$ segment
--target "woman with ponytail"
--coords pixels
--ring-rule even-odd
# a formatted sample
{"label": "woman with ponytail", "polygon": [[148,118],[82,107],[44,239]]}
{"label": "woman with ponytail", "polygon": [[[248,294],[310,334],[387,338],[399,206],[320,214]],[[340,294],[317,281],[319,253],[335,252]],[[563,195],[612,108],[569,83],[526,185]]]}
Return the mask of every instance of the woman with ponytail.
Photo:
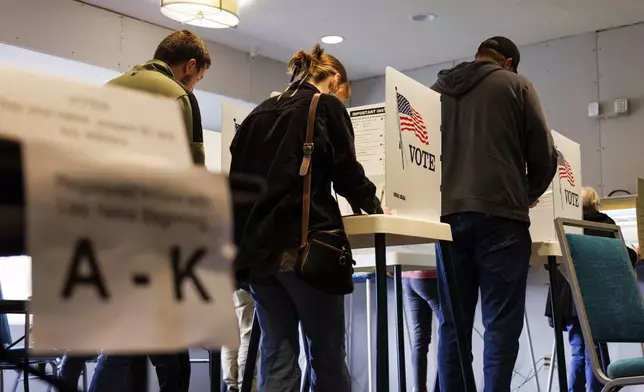
{"label": "woman with ponytail", "polygon": [[[355,210],[373,214],[382,212],[374,184],[368,180],[361,165],[356,160],[352,124],[342,101],[350,96],[350,87],[346,70],[337,58],[325,53],[317,44],[311,52],[297,51],[289,63],[291,82],[284,92],[270,98],[258,106],[240,126],[231,145],[232,159],[230,175],[255,176],[264,180],[266,191],[254,204],[237,207],[234,212],[235,236],[238,252],[235,267],[239,282],[249,283],[262,333],[258,385],[260,392],[295,392],[299,390],[301,374],[298,364],[300,342],[298,329],[301,324],[310,359],[312,390],[320,392],[350,392],[351,384],[345,359],[345,337],[344,296],[296,272],[296,265],[301,267],[303,243],[308,241],[309,233],[330,232],[344,233],[342,217],[332,190],[346,198]],[[305,144],[310,107],[315,107],[315,101],[317,106],[313,128],[313,145]],[[308,227],[303,219],[306,205],[310,205]],[[303,191],[305,182],[310,177],[310,192]],[[308,231],[307,238],[302,239],[303,225]]]}

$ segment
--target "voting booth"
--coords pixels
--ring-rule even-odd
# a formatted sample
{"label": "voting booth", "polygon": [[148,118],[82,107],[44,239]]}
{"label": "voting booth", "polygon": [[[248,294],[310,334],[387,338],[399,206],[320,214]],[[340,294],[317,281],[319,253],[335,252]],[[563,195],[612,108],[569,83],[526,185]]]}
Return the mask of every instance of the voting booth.
{"label": "voting booth", "polygon": [[[378,188],[378,195],[389,208],[396,210],[396,215],[423,220],[440,222],[441,185],[441,106],[439,94],[388,66],[386,70],[386,103],[348,108],[354,130],[357,159],[363,166],[367,175]],[[342,201],[343,213],[350,214],[346,201]]]}
{"label": "voting booth", "polygon": [[[530,217],[531,225],[530,229],[533,245],[531,264],[538,265],[547,265],[548,269],[551,293],[553,321],[555,340],[553,355],[556,355],[558,378],[560,390],[567,390],[567,380],[563,338],[563,321],[560,315],[558,297],[559,290],[556,275],[558,259],[562,254],[556,234],[554,220],[560,217],[575,219],[579,220],[583,219],[583,204],[581,198],[582,182],[580,145],[553,130],[551,131],[557,153],[557,169],[550,187],[539,199],[537,205],[530,209]],[[536,365],[531,339],[529,343],[530,352],[534,366]],[[570,228],[566,231],[582,233],[579,229]],[[529,324],[526,317],[526,328],[529,332]],[[553,374],[554,366],[549,370]]]}
{"label": "voting booth", "polygon": [[[441,106],[439,94],[390,67],[386,71],[386,103],[347,108],[353,126],[357,158],[364,168],[367,176],[377,186],[377,195],[385,206],[395,210],[396,216],[440,223],[441,190],[440,186],[441,176],[440,156],[441,152]],[[395,246],[388,250],[388,266],[404,261],[405,269],[418,269],[435,268],[434,245]],[[374,270],[374,249],[360,249],[355,251],[356,271]],[[352,211],[347,201],[338,196],[343,215],[351,215]]]}
{"label": "voting booth", "polygon": [[[440,187],[441,179],[441,106],[439,94],[392,68],[386,68],[386,101],[381,104],[347,108],[354,129],[357,160],[363,165],[366,174],[377,187],[377,195],[387,207],[395,210],[395,215],[352,216],[351,208],[345,200],[337,196],[344,216],[345,228],[350,240],[356,262],[355,271],[375,272],[377,306],[375,336],[376,348],[375,391],[390,391],[389,374],[386,270],[393,270],[396,324],[396,340],[398,372],[397,390],[406,390],[406,381],[401,273],[403,269],[415,270],[436,268],[433,242],[440,240],[451,240],[451,231],[448,225],[440,223],[441,193]],[[371,359],[371,330],[367,329],[369,355]],[[372,378],[372,371],[369,365],[369,382]]]}
{"label": "voting booth", "polygon": [[539,199],[537,205],[530,210],[530,218],[531,224],[530,231],[533,243],[557,243],[557,239],[554,224],[554,219],[561,217],[575,219],[583,219],[583,207],[581,197],[582,184],[581,167],[581,156],[580,145],[553,130],[551,131],[557,153],[557,171],[549,188]]}

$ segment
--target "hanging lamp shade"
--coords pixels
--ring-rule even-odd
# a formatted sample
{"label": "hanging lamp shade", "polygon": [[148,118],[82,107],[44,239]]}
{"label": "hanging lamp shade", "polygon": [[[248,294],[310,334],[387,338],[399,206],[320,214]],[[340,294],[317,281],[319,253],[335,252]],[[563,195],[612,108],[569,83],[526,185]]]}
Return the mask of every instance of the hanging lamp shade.
{"label": "hanging lamp shade", "polygon": [[237,26],[239,24],[238,9],[238,5],[236,0],[161,0],[161,12],[166,16],[181,23],[208,28],[228,28]]}

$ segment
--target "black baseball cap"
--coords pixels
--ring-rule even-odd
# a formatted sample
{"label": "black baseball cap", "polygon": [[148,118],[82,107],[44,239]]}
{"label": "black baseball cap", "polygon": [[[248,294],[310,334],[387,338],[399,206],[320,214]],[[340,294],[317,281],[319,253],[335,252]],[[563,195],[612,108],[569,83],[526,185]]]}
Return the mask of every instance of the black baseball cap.
{"label": "black baseball cap", "polygon": [[479,47],[478,52],[481,53],[485,51],[490,49],[495,51],[507,58],[512,58],[512,64],[516,73],[520,60],[520,53],[518,48],[514,42],[509,39],[505,37],[500,36],[496,36],[488,39],[483,42]]}

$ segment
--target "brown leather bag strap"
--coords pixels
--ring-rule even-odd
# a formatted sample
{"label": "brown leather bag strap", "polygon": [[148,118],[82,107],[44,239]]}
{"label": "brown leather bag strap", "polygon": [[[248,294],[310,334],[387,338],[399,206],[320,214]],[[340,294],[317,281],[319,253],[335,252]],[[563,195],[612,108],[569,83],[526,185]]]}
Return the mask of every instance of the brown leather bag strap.
{"label": "brown leather bag strap", "polygon": [[301,242],[301,246],[305,246],[307,242],[309,222],[311,195],[311,177],[312,165],[311,165],[314,148],[314,142],[313,144],[317,108],[319,99],[321,95],[320,93],[316,93],[313,97],[309,108],[305,140],[303,147],[303,158],[299,173],[300,176],[304,177],[303,193],[302,212]]}

